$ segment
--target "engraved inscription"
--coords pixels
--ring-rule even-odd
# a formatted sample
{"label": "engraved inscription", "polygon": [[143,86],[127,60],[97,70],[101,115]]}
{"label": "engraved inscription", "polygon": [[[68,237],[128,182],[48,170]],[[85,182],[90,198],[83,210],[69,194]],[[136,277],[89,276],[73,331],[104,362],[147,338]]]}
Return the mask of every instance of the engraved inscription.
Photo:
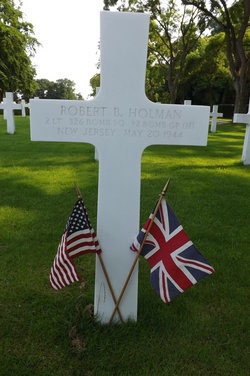
{"label": "engraved inscription", "polygon": [[132,139],[133,138],[183,138],[186,134],[195,130],[195,122],[183,120],[183,109],[179,108],[175,109],[134,107],[122,108],[118,106],[111,107],[103,106],[94,106],[79,104],[60,105],[54,117],[45,117],[45,123],[47,127],[55,129],[58,135],[69,135],[97,137],[111,137],[118,136]]}
{"label": "engraved inscription", "polygon": [[176,119],[180,119],[182,111],[180,110],[156,109],[136,108],[129,108],[129,116],[130,118],[149,119],[166,119],[171,120]]}
{"label": "engraved inscription", "polygon": [[57,130],[57,134],[66,135],[71,135],[90,136],[110,137],[113,137],[115,134],[115,130],[111,128],[110,129],[106,128],[83,128],[83,129],[68,127],[64,127],[62,128],[58,127]]}
{"label": "engraved inscription", "polygon": [[102,107],[92,106],[81,106],[74,105],[66,106],[62,105],[60,109],[60,115],[63,116],[63,115],[68,116],[93,116],[104,117],[105,113],[105,110],[108,108],[106,107],[100,106]]}

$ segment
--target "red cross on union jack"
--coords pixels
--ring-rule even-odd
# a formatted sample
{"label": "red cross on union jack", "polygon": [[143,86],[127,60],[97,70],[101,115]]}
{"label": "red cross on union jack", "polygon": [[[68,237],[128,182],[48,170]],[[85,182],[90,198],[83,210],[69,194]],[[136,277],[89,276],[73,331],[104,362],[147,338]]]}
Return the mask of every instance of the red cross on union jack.
{"label": "red cross on union jack", "polygon": [[[192,242],[187,235],[180,224],[173,211],[167,203],[165,199],[162,200],[140,255],[145,257],[149,263],[151,268],[150,280],[153,287],[156,292],[166,304],[188,288],[196,283],[205,276],[214,272],[214,270],[207,261],[194,246]],[[145,225],[138,235],[132,246],[133,250],[138,251],[153,215],[151,214]]]}

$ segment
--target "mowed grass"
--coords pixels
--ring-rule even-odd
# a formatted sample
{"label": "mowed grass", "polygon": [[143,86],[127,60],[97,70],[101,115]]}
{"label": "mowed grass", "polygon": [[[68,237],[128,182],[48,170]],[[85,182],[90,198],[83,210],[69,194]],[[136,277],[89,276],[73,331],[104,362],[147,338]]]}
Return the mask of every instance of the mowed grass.
{"label": "mowed grass", "polygon": [[141,225],[145,222],[167,178],[172,177],[167,197],[169,202],[187,233],[197,247],[216,269],[216,273],[206,278],[167,306],[155,295],[149,281],[149,266],[144,259],[140,259],[139,285],[138,322],[121,325],[102,326],[88,315],[88,305],[93,303],[95,255],[87,255],[77,259],[77,268],[86,281],[85,288],[78,283],[57,293],[50,288],[48,280],[50,268],[56,253],[59,241],[76,198],[73,187],[75,179],[79,182],[92,224],[96,226],[98,163],[94,161],[94,147],[87,144],[31,142],[29,132],[29,119],[16,116],[16,135],[7,135],[5,123],[1,115],[0,120],[0,375],[150,375],[250,375],[250,166],[242,166],[241,158],[245,126],[233,124],[219,125],[215,134],[209,134],[208,147],[152,146],[144,152],[142,160],[141,189]]}

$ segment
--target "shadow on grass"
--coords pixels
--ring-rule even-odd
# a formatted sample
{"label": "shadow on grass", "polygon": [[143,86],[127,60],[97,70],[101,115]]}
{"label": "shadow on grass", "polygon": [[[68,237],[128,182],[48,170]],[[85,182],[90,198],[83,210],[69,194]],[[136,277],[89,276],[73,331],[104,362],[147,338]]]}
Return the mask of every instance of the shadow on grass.
{"label": "shadow on grass", "polygon": [[[82,290],[78,283],[56,294],[48,285],[49,271],[57,250],[57,246],[76,198],[72,187],[76,177],[82,190],[92,223],[96,226],[98,164],[93,161],[93,146],[77,144],[30,143],[27,128],[18,129],[15,139],[1,135],[0,186],[0,286],[0,326],[2,349],[0,367],[1,374],[36,375],[153,375],[247,374],[249,367],[249,336],[250,320],[248,312],[249,292],[249,258],[250,188],[249,167],[240,164],[243,127],[224,126],[223,134],[217,133],[206,148],[172,147],[154,146],[144,152],[142,160],[141,199],[141,225],[145,222],[168,177],[172,178],[167,197],[181,223],[194,243],[215,267],[216,273],[205,279],[167,306],[161,302],[152,289],[149,280],[149,267],[145,260],[140,259],[138,322],[124,325],[101,325],[86,314],[86,306],[93,302],[95,256],[89,254],[78,259],[77,266],[88,284]],[[225,132],[230,132],[238,151],[225,141]]]}

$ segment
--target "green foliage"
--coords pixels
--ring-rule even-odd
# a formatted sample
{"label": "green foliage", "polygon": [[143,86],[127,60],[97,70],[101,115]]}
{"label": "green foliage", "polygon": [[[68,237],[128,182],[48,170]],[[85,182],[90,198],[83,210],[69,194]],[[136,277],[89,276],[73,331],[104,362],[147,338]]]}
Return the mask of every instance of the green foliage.
{"label": "green foliage", "polygon": [[[237,35],[239,31],[244,17],[244,0],[238,0],[233,2],[232,6],[228,9],[233,27],[235,27],[235,28]],[[210,27],[212,34],[225,31],[222,25],[226,23],[226,14],[222,7],[220,3],[219,2],[215,5],[214,3],[213,9],[212,7],[213,11],[217,16],[217,21],[211,18]]]}
{"label": "green foliage", "polygon": [[117,0],[103,0],[104,2],[104,8],[102,9],[107,10],[109,10],[110,6],[112,6],[117,5],[115,4],[119,1]]}
{"label": "green foliage", "polygon": [[34,96],[38,97],[42,99],[46,98],[46,97],[48,90],[48,89],[53,82],[52,82],[47,79],[38,79],[36,80],[37,86],[37,88],[34,94]]}
{"label": "green foliage", "polygon": [[93,302],[95,255],[84,255],[77,260],[77,268],[86,281],[86,287],[76,284],[57,293],[49,287],[49,272],[67,219],[75,202],[74,181],[76,180],[81,188],[91,221],[96,229],[98,165],[94,160],[94,147],[84,143],[30,142],[29,118],[16,117],[16,135],[7,135],[5,126],[0,127],[0,350],[0,374],[4,376],[166,376],[201,375],[230,376],[248,375],[250,367],[250,320],[249,309],[250,291],[249,254],[250,192],[250,166],[243,166],[240,161],[245,130],[245,126],[238,124],[218,125],[216,134],[209,134],[208,147],[154,146],[146,149],[142,156],[141,193],[141,225],[145,222],[167,178],[172,177],[167,196],[169,202],[187,233],[196,246],[215,268],[216,272],[188,290],[169,305],[163,304],[151,288],[148,262],[141,258],[139,267],[138,322],[124,325],[101,326],[87,315],[85,307]]}
{"label": "green foliage", "polygon": [[169,90],[168,91],[167,75],[166,71],[163,70],[159,64],[151,63],[152,60],[148,57],[147,69],[146,72],[145,91],[147,96],[151,101],[156,102],[166,103],[170,103],[171,100]]}
{"label": "green foliage", "polygon": [[31,55],[35,53],[35,49],[39,44],[37,40],[34,36],[33,28],[32,24],[24,21],[20,6],[16,6],[14,0],[0,0],[0,100],[2,100],[5,91],[20,92],[27,96],[31,96],[35,90],[36,86],[34,79],[35,73],[35,68],[33,67],[30,59]]}
{"label": "green foliage", "polygon": [[100,74],[98,73],[94,75],[90,80],[90,86],[92,87],[92,91],[91,96],[96,96],[96,88],[99,87],[100,87]]}
{"label": "green foliage", "polygon": [[[201,34],[204,30],[206,24],[200,16],[199,12],[190,10],[184,7],[180,11],[175,0],[164,1],[134,0],[122,1],[118,9],[125,11],[148,12],[151,16],[149,39],[149,45],[147,81],[146,90],[150,99],[157,99],[162,102],[169,101],[174,104],[177,99],[179,84],[182,77],[186,59],[189,53],[194,50]],[[160,78],[160,82],[156,80]]]}
{"label": "green foliage", "polygon": [[189,98],[193,100],[193,103],[200,104],[208,104],[211,106],[216,103],[234,103],[234,94],[231,75],[226,54],[225,38],[223,33],[220,33],[213,36],[200,39],[197,49],[188,55],[184,71],[184,78],[181,82],[179,92],[180,98]]}
{"label": "green foliage", "polygon": [[227,57],[231,73],[235,91],[235,112],[244,112],[246,105],[248,102],[250,86],[250,76],[249,72],[250,60],[250,46],[245,44],[245,36],[250,27],[249,19],[250,19],[250,0],[240,0],[234,1],[233,5],[230,8],[225,0],[211,0],[207,2],[204,0],[182,0],[183,4],[194,6],[203,13],[205,17],[213,21],[213,24],[217,26],[214,30],[217,31],[222,31],[225,35]]}
{"label": "green foliage", "polygon": [[54,82],[55,81],[50,81],[47,79],[37,79],[36,82],[38,86],[37,90],[35,91],[34,96],[36,96],[42,99],[42,98],[49,99],[83,99],[82,95],[79,93],[75,93],[75,85],[74,81],[64,78],[66,79],[59,79]]}

